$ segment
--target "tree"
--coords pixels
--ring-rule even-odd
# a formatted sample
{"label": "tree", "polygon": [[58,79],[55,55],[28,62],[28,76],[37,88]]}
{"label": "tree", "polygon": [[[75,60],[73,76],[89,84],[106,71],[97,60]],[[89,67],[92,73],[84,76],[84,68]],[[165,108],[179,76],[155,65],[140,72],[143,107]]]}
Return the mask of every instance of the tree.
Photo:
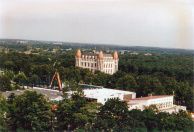
{"label": "tree", "polygon": [[0,91],[8,91],[12,90],[11,86],[11,82],[8,77],[4,75],[0,75]]}
{"label": "tree", "polygon": [[151,108],[148,107],[147,109],[146,107],[142,113],[143,116],[142,119],[147,127],[147,130],[150,131],[158,131],[158,122],[160,121],[157,117],[155,111],[151,110],[153,109]]}
{"label": "tree", "polygon": [[147,128],[143,120],[141,120],[145,118],[144,117],[142,113],[144,113],[140,110],[138,109],[134,109],[130,111],[129,112],[129,117],[128,121],[129,119],[129,124],[128,124],[130,127],[131,128],[130,131],[138,132],[141,131],[147,131]]}
{"label": "tree", "polygon": [[129,115],[127,103],[124,101],[119,101],[119,99],[111,99],[104,104],[106,105],[104,105],[100,108],[100,112],[98,114],[98,119],[96,124],[94,128],[96,129],[103,130],[110,130],[123,131],[129,129],[130,126],[128,126],[128,119]]}
{"label": "tree", "polygon": [[111,80],[110,79],[112,86],[111,84],[111,88],[116,88],[116,82],[117,82],[119,78],[123,77],[127,74],[123,71],[118,71],[112,75]]}
{"label": "tree", "polygon": [[44,98],[45,97],[41,94],[37,94],[37,92],[35,91],[25,91],[23,95],[20,95],[13,98],[13,103],[9,105],[9,114],[8,112],[9,124],[11,128],[15,130],[20,130],[39,131],[43,131],[50,130],[50,121],[51,109],[48,103],[47,102],[48,100]]}
{"label": "tree", "polygon": [[163,86],[165,89],[165,93],[169,95],[171,95],[173,92],[174,91],[179,87],[178,82],[172,77],[163,77],[161,80],[161,82]]}
{"label": "tree", "polygon": [[178,85],[179,87],[176,88],[175,95],[175,100],[181,102],[178,104],[185,105],[186,105],[188,110],[194,111],[194,102],[193,104],[194,99],[193,97],[194,91],[192,87],[190,87],[188,82],[179,82]]}
{"label": "tree", "polygon": [[87,73],[85,76],[84,81],[86,84],[90,84],[89,83],[93,84],[97,83],[95,82],[96,78],[96,74],[95,76],[93,73]]}
{"label": "tree", "polygon": [[87,103],[84,97],[83,96],[83,92],[78,90],[79,91],[74,91],[72,95],[71,100],[64,102],[60,102],[57,108],[57,115],[60,115],[57,118],[57,123],[59,128],[63,130],[69,130],[67,129],[74,130],[77,128],[84,128],[86,124],[88,121],[88,117],[81,109],[86,106]]}
{"label": "tree", "polygon": [[158,79],[154,77],[142,75],[143,76],[138,76],[137,79],[136,79],[139,86],[137,90],[136,89],[137,95],[138,97],[144,95],[142,96],[146,96],[150,93],[157,94],[158,96],[158,94],[162,95],[166,93],[165,92],[164,89],[162,85]]}
{"label": "tree", "polygon": [[80,108],[81,112],[85,115],[87,116],[87,121],[88,119],[87,125],[85,127],[86,130],[91,131],[92,131],[93,124],[95,123],[97,119],[97,115],[100,111],[100,107],[104,106],[100,103],[94,102],[87,102],[87,103],[84,107]]}
{"label": "tree", "polygon": [[6,76],[11,80],[13,80],[15,75],[11,70],[9,70],[6,72]]}
{"label": "tree", "polygon": [[27,81],[27,79],[26,75],[22,72],[18,74],[14,79],[15,82],[19,83]]}
{"label": "tree", "polygon": [[7,130],[6,115],[6,114],[8,110],[6,100],[2,95],[0,92],[0,131],[6,131]]}
{"label": "tree", "polygon": [[36,82],[40,79],[35,73],[32,77],[33,84],[36,85]]}
{"label": "tree", "polygon": [[117,88],[124,90],[131,91],[136,91],[137,87],[138,87],[136,81],[133,76],[132,76],[128,74],[127,75],[121,78],[120,77],[116,83]]}
{"label": "tree", "polygon": [[4,67],[9,69],[10,70],[14,70],[12,69],[16,68],[16,66],[13,61],[5,61],[3,65],[4,65]]}

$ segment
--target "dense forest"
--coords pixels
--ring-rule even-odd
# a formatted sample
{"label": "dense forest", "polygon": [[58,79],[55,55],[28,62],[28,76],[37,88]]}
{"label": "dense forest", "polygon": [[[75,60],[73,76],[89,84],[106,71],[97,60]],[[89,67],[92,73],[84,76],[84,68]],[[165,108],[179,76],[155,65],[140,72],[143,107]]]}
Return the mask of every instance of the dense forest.
{"label": "dense forest", "polygon": [[[164,95],[162,94],[172,95],[174,90],[175,104],[181,105],[185,105],[189,111],[194,112],[193,95],[194,95],[193,86],[193,58],[194,56],[193,51],[165,49],[156,48],[132,47],[127,47],[127,50],[122,55],[119,51],[123,49],[119,47],[115,48],[110,46],[72,45],[35,44],[14,44],[11,42],[8,44],[1,43],[0,46],[1,50],[0,55],[0,68],[6,73],[0,75],[0,91],[5,91],[18,89],[22,89],[21,85],[38,86],[49,85],[52,77],[57,70],[59,72],[62,82],[72,84],[83,83],[102,86],[107,88],[127,90],[137,92],[137,97],[146,96],[151,93],[154,95]],[[179,112],[180,117],[175,114],[170,115],[166,113],[156,114],[152,110],[148,109],[142,112],[137,110],[127,111],[127,115],[122,115],[121,122],[117,121],[119,117],[115,117],[110,115],[105,115],[108,107],[112,107],[110,102],[107,103],[108,106],[101,106],[97,107],[100,112],[93,115],[86,115],[91,113],[86,112],[95,104],[82,103],[84,106],[75,106],[77,102],[73,101],[80,101],[75,99],[69,102],[61,102],[57,104],[59,109],[54,113],[50,112],[50,114],[54,116],[64,114],[70,114],[73,120],[62,118],[57,118],[62,124],[58,123],[57,129],[61,128],[74,130],[76,128],[81,128],[90,130],[94,130],[98,128],[101,130],[108,130],[109,127],[112,130],[128,130],[132,131],[132,128],[140,128],[134,131],[152,131],[156,130],[161,131],[189,130],[185,128],[177,128],[182,124],[170,124],[170,122],[175,122],[180,119],[184,120],[184,124],[190,125],[190,118],[182,118],[188,114]],[[112,75],[109,75],[98,71],[94,74],[87,69],[75,67],[75,55],[78,48],[82,49],[82,52],[89,52],[96,48],[99,50],[103,50],[104,53],[111,53],[110,48],[119,52],[119,71]],[[14,99],[10,99],[12,103],[4,101],[8,106],[4,109],[0,109],[0,113],[5,110],[11,111],[12,105],[17,105],[12,101],[23,101],[17,97],[24,97],[22,96],[14,97]],[[51,125],[45,120],[44,129],[45,130],[50,130]],[[117,102],[119,107],[126,104],[113,99],[113,103]],[[102,122],[106,116],[114,117],[104,123]],[[68,112],[77,107],[76,115]],[[29,130],[43,130],[41,126],[40,128],[30,128]],[[10,118],[16,119],[16,117],[21,115],[10,115]],[[45,103],[45,110],[47,110],[50,104]],[[148,53],[148,50],[153,55],[144,55],[144,53]],[[140,53],[136,55],[130,53],[133,51]],[[53,118],[49,115],[45,115],[45,118]],[[26,128],[23,130],[28,130],[29,124],[26,124]],[[74,125],[79,122],[83,122],[78,126]],[[12,85],[11,81],[16,82],[16,85]],[[53,84],[57,86],[57,81],[55,80]],[[125,124],[131,124],[128,129]],[[30,50],[30,54],[23,53]],[[19,130],[21,126],[15,126]],[[60,109],[66,111],[61,113]],[[17,111],[22,111],[18,107]],[[155,123],[155,125],[151,126],[150,124]],[[76,126],[72,128],[67,126]],[[4,100],[2,96],[0,100]],[[146,118],[150,120],[142,120]],[[14,122],[10,122],[13,126]],[[34,104],[34,107],[39,107]],[[135,121],[132,124],[131,120]],[[4,118],[0,116],[1,120]],[[52,65],[56,62],[55,66]],[[57,122],[56,119],[53,123]],[[151,117],[143,117],[145,116],[149,116]]]}

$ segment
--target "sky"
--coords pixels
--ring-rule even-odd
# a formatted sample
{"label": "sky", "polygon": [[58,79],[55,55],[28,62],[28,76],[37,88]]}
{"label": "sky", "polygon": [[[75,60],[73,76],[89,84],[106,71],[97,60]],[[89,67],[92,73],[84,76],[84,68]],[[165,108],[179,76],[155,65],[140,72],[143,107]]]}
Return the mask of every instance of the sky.
{"label": "sky", "polygon": [[194,0],[0,0],[0,38],[21,39],[55,41],[72,42],[98,44],[110,44],[132,46],[147,46],[156,47],[173,48],[194,49]]}

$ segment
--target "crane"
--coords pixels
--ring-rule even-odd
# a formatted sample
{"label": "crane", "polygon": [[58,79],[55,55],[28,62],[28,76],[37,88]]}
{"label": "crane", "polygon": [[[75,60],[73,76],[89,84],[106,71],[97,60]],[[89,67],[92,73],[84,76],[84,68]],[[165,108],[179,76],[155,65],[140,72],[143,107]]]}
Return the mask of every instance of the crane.
{"label": "crane", "polygon": [[[52,84],[52,83],[55,77],[57,77],[59,87],[59,91],[62,92],[62,87],[59,74],[57,71],[57,69],[53,77],[52,78],[50,86],[51,88]],[[57,61],[57,59],[53,66],[54,67]]]}

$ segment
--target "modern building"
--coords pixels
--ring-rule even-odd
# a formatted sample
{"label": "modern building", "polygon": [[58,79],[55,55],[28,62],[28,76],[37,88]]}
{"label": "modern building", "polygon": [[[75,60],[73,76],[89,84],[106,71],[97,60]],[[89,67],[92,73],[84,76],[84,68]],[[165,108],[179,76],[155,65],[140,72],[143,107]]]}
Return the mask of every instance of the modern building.
{"label": "modern building", "polygon": [[103,53],[101,50],[99,53],[94,51],[91,53],[82,53],[80,52],[82,51],[78,50],[76,55],[75,58],[75,66],[84,68],[88,68],[92,73],[95,73],[96,70],[99,70],[105,73],[110,74],[114,74],[117,70],[118,72],[118,62],[119,60],[117,52],[115,51],[113,55],[111,54],[103,54]]}
{"label": "modern building", "polygon": [[174,99],[174,95],[158,95],[154,96],[150,95],[147,97],[143,97],[127,100],[126,101],[128,102],[129,110],[136,109],[144,110],[147,107],[151,105],[156,105],[157,107],[160,111],[172,113],[173,112],[177,112],[181,109],[182,110],[186,110],[186,106],[178,106],[173,104]]}
{"label": "modern building", "polygon": [[[114,89],[104,88],[101,86],[87,85],[84,84],[80,85],[80,88],[82,88],[86,99],[86,100],[90,102],[94,101],[95,102],[102,103],[104,105],[106,101],[110,100],[111,99],[116,99],[118,98],[120,100],[126,100],[135,99],[136,97],[136,93],[134,92],[119,90]],[[70,97],[73,92],[71,91],[65,93],[68,93],[69,97]]]}

